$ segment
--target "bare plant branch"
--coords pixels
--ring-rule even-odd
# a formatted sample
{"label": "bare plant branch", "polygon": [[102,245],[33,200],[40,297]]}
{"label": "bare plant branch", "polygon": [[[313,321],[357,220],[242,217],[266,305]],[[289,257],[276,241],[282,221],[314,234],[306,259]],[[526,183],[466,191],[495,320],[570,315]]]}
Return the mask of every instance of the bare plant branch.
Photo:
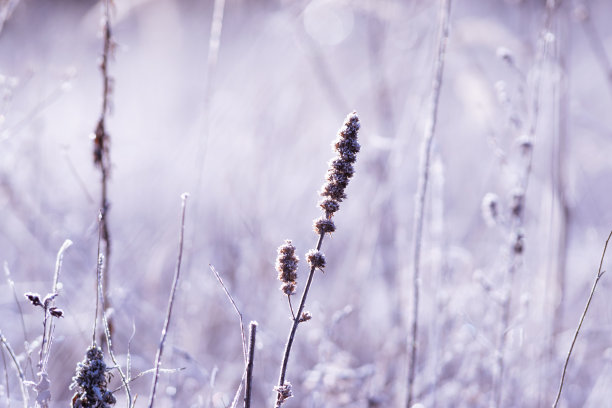
{"label": "bare plant branch", "polygon": [[189,194],[185,193],[181,195],[182,201],[181,221],[179,243],[179,250],[177,259],[177,263],[168,302],[166,317],[162,331],[159,345],[157,351],[155,362],[155,370],[148,408],[152,408],[154,403],[156,389],[159,377],[159,372],[161,364],[161,359],[169,326],[176,292],[180,278],[180,274],[183,250],[186,204],[186,202]]}
{"label": "bare plant branch", "polygon": [[18,375],[20,382],[21,389],[24,408],[28,408],[28,392],[26,388],[26,380],[25,375],[22,369],[17,357],[14,352],[7,340],[3,335],[0,329],[0,342],[4,347],[8,353],[12,360]]}
{"label": "bare plant branch", "polygon": [[250,324],[249,335],[249,345],[248,358],[246,380],[245,395],[244,404],[244,408],[250,408],[251,404],[252,378],[254,360],[255,346],[257,325],[257,322],[253,321]]}
{"label": "bare plant branch", "polygon": [[425,130],[419,166],[420,170],[419,183],[415,199],[415,211],[413,255],[413,305],[409,346],[408,389],[406,407],[410,408],[413,401],[416,370],[418,332],[419,297],[420,285],[420,264],[425,202],[430,168],[431,151],[436,128],[440,93],[442,85],[446,49],[449,33],[449,24],[451,5],[451,0],[441,0],[438,44],[438,48],[434,65],[435,70],[433,80],[428,123]]}
{"label": "bare plant branch", "polygon": [[243,320],[243,316],[236,303],[223,281],[221,277],[214,267],[213,265],[209,264],[209,267],[222,287],[227,297],[231,303],[238,316],[240,325],[241,336],[241,340],[245,365],[246,367],[247,361],[247,346],[244,327]]}
{"label": "bare plant branch", "polygon": [[569,350],[565,362],[561,378],[558,392],[554,403],[552,408],[556,408],[559,402],[564,383],[566,373],[570,358],[578,336],[596,289],[598,283],[601,278],[605,272],[602,269],[603,262],[607,248],[609,242],[612,236],[612,230],[606,240],[604,248],[602,254],[598,271],[592,288],[584,310],[580,318],[579,323],[577,327]]}

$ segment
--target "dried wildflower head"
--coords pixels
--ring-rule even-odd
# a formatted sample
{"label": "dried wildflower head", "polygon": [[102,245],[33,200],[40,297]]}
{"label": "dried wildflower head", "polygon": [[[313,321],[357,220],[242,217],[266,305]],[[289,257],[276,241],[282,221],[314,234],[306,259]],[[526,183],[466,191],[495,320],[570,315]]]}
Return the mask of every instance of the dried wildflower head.
{"label": "dried wildflower head", "polygon": [[111,391],[107,390],[107,368],[103,358],[102,350],[96,346],[92,346],[87,350],[85,359],[77,364],[76,374],[73,378],[70,389],[77,389],[72,401],[72,408],[109,408],[117,402]]}
{"label": "dried wildflower head", "polygon": [[304,322],[309,320],[312,318],[312,314],[308,311],[306,311],[302,313],[299,319],[300,324],[302,322]]}
{"label": "dried wildflower head", "polygon": [[510,65],[514,65],[514,58],[511,50],[505,47],[498,47],[496,51],[496,53],[497,57],[501,59]]}
{"label": "dried wildflower head", "polygon": [[512,214],[516,217],[521,217],[523,213],[524,208],[524,204],[525,198],[523,189],[518,188],[513,191],[512,196],[512,203],[511,208]]}
{"label": "dried wildflower head", "polygon": [[499,216],[499,199],[497,195],[493,193],[487,193],[484,197],[482,203],[481,209],[483,218],[486,224],[490,227],[495,225]]}
{"label": "dried wildflower head", "polygon": [[311,249],[306,255],[306,258],[311,268],[316,268],[321,270],[322,271],[326,264],[326,262],[324,254],[320,251],[315,249]]}
{"label": "dried wildflower head", "polygon": [[338,202],[332,199],[328,198],[323,200],[319,202],[319,205],[323,210],[328,218],[332,218],[330,217],[339,209],[339,205]]}
{"label": "dried wildflower head", "polygon": [[291,383],[289,381],[285,381],[283,386],[278,386],[274,387],[274,391],[278,392],[278,402],[282,403],[293,396]]}
{"label": "dried wildflower head", "polygon": [[320,218],[314,220],[314,226],[313,224],[314,230],[315,232],[320,235],[320,234],[331,233],[335,231],[335,225],[333,221],[324,217],[320,217]]}
{"label": "dried wildflower head", "polygon": [[43,305],[40,299],[40,295],[36,293],[28,292],[27,292],[23,295],[35,306],[39,306],[43,307]]}
{"label": "dried wildflower head", "polygon": [[295,254],[295,247],[292,245],[291,240],[286,240],[285,243],[278,248],[278,256],[276,262],[276,269],[278,272],[278,279],[283,282],[281,289],[285,294],[290,295],[295,293],[297,282],[297,271],[299,259]]}
{"label": "dried wildflower head", "polygon": [[534,143],[533,139],[531,136],[527,135],[520,135],[516,140],[516,142],[522,154],[525,156],[531,153],[533,149]]}
{"label": "dried wildflower head", "polygon": [[514,234],[513,239],[513,250],[515,254],[519,255],[523,253],[524,249],[524,235],[523,231],[519,230]]}
{"label": "dried wildflower head", "polygon": [[63,310],[56,307],[52,307],[49,309],[49,313],[53,316],[57,318],[59,318],[64,317],[64,313]]}

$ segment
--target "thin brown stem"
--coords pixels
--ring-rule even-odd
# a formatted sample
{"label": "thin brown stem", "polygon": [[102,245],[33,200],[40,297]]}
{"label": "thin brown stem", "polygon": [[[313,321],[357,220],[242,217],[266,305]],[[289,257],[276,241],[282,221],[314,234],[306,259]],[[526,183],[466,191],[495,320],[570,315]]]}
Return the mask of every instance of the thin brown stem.
{"label": "thin brown stem", "polygon": [[436,56],[433,81],[428,125],[425,130],[421,156],[419,183],[415,203],[415,212],[413,258],[413,303],[412,318],[409,345],[408,390],[406,404],[407,408],[412,406],[414,395],[414,384],[416,373],[417,347],[418,337],[418,322],[420,279],[420,263],[425,202],[430,168],[431,152],[436,126],[440,94],[443,76],[445,55],[449,32],[449,24],[451,4],[451,0],[442,0],[440,14],[440,31],[438,39],[438,48]]}
{"label": "thin brown stem", "polygon": [[584,310],[581,316],[565,361],[560,382],[559,388],[553,407],[556,408],[559,402],[565,379],[567,369],[571,355],[584,320],[587,313],[596,289],[598,282],[606,271],[602,271],[602,267],[608,244],[612,236],[612,230],[606,240],[602,254],[598,271],[592,288]]}
{"label": "thin brown stem", "polygon": [[[122,382],[125,388],[128,404],[128,408],[132,408],[134,403],[132,399],[131,390],[129,386],[129,382],[125,374],[118,363],[114,354],[112,344],[112,334],[110,330],[108,319],[105,312],[104,313],[105,307],[102,285],[104,270],[104,258],[98,251],[97,281],[97,297],[100,298],[100,304],[102,311],[102,320],[107,347],[109,356],[110,356],[111,360],[117,369],[119,373]],[[94,347],[95,345],[95,321],[94,323]]]}
{"label": "thin brown stem", "polygon": [[186,203],[188,196],[185,192],[182,196],[182,202],[181,221],[179,241],[179,249],[176,268],[169,297],[165,320],[159,344],[156,355],[155,364],[155,370],[148,408],[153,408],[157,385],[159,377],[159,371],[161,364],[161,359],[169,326],[178,283],[180,278],[180,274],[183,250],[185,221]]}
{"label": "thin brown stem", "polygon": [[[111,306],[109,292],[109,282],[110,278],[109,270],[111,250],[111,244],[108,219],[108,213],[110,206],[108,195],[108,184],[110,177],[111,160],[110,159],[110,138],[107,132],[105,124],[106,116],[109,110],[110,102],[110,96],[112,88],[112,79],[109,73],[108,67],[113,47],[109,11],[109,0],[105,0],[104,26],[103,29],[103,51],[100,66],[103,84],[102,101],[101,113],[93,136],[94,144],[94,164],[100,169],[101,175],[101,194],[100,201],[101,215],[100,230],[101,236],[104,246],[104,253],[106,269],[102,283],[105,308],[103,312],[107,312]],[[110,316],[108,323],[111,334],[113,333],[113,325]]]}
{"label": "thin brown stem", "polygon": [[249,336],[249,340],[248,361],[246,371],[246,382],[245,391],[244,408],[250,408],[251,404],[252,382],[252,378],[254,359],[257,326],[257,322],[253,321],[250,323]]}
{"label": "thin brown stem", "polygon": [[290,295],[287,295],[288,303],[292,316],[292,319],[295,320],[296,318],[294,311],[292,306],[291,297]]}

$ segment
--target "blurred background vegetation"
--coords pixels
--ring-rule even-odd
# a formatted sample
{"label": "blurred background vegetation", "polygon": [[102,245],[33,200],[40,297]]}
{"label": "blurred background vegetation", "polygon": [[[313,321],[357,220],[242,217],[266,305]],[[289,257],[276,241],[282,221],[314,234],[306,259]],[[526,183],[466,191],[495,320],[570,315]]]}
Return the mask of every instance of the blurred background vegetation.
{"label": "blurred background vegetation", "polygon": [[[422,135],[426,125],[438,29],[439,2],[415,0],[217,0],[217,19],[213,18],[214,1],[119,0],[111,8],[112,36],[116,46],[108,69],[114,82],[106,124],[110,139],[109,225],[113,250],[109,265],[116,352],[124,365],[130,337],[133,374],[152,368],[177,253],[180,194],[188,190],[184,271],[162,366],[186,368],[161,378],[158,406],[225,407],[233,397],[244,369],[237,317],[207,265],[216,266],[246,319],[259,321],[254,394],[254,406],[270,405],[291,319],[274,267],[277,247],[290,238],[302,256],[317,243],[311,221],[319,215],[317,194],[332,154],[330,145],[347,112],[359,111],[361,151],[346,199],[336,217],[337,232],[323,243],[328,263],[325,275],[316,275],[307,306],[314,318],[300,327],[288,371],[296,395],[286,407],[402,407],[405,401],[413,215]],[[548,9],[544,1],[453,1],[450,33],[426,205],[422,265],[417,401],[427,407],[485,407],[490,403],[500,330],[507,334],[503,406],[551,406],[564,358],[597,269],[603,244],[612,224],[609,188],[612,177],[612,125],[611,4],[605,0],[563,1]],[[54,406],[67,406],[72,395],[67,386],[90,341],[94,301],[100,174],[93,164],[91,135],[101,112],[102,80],[98,65],[102,50],[100,3],[93,1],[3,0],[0,39],[0,259],[9,268],[18,293],[50,291],[57,251],[67,237],[75,243],[66,253],[57,305],[67,314],[57,325],[49,370]],[[572,360],[563,397],[564,406],[610,407],[612,305],[607,300],[612,284],[605,275],[596,294]],[[525,168],[522,150],[526,141],[533,147],[533,164],[525,197],[524,249],[511,282],[506,273],[512,239],[502,219],[510,210],[518,176]],[[0,281],[0,329],[19,354],[24,352],[20,313],[7,280]],[[21,299],[29,343],[42,333],[39,313]],[[488,225],[482,214],[482,199],[488,192],[498,196],[499,219]],[[16,377],[8,362],[8,385],[14,406],[20,405]],[[512,296],[509,326],[499,327],[503,297]],[[132,384],[142,406],[151,384],[148,377]],[[298,279],[300,291],[307,274],[304,261]],[[0,395],[5,401],[7,382],[2,381]]]}

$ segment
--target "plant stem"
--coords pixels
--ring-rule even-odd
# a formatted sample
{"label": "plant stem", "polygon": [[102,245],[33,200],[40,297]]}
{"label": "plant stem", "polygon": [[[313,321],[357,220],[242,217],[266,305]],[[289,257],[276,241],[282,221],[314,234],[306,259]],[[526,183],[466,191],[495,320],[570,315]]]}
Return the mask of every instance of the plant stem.
{"label": "plant stem", "polygon": [[564,383],[565,376],[571,355],[578,336],[580,330],[583,323],[596,289],[598,282],[605,272],[602,269],[603,262],[609,241],[612,236],[612,231],[611,231],[605,243],[604,249],[602,254],[598,271],[592,288],[584,310],[581,316],[565,361],[561,378],[558,392],[554,403],[552,408],[556,408],[559,402]]}
{"label": "plant stem", "polygon": [[435,62],[435,71],[433,81],[428,126],[426,127],[421,156],[419,184],[416,196],[415,209],[413,258],[413,311],[409,345],[408,390],[406,407],[411,408],[413,401],[414,384],[416,372],[418,329],[419,293],[420,275],[420,263],[425,200],[426,196],[429,175],[432,144],[436,126],[440,94],[442,83],[446,45],[449,34],[449,23],[451,0],[441,0],[440,31],[438,42],[438,49]]}
{"label": "plant stem", "polygon": [[249,338],[249,342],[248,361],[246,369],[246,384],[245,393],[244,408],[250,408],[251,404],[252,378],[253,366],[254,362],[255,344],[256,338],[257,322],[253,321],[250,323]]}
{"label": "plant stem", "polygon": [[182,196],[182,201],[181,222],[179,242],[179,251],[177,259],[177,263],[171,289],[168,302],[166,316],[156,356],[155,365],[155,370],[148,408],[152,408],[154,403],[156,389],[159,377],[159,371],[161,364],[161,358],[170,322],[175,296],[179,281],[183,250],[186,202],[187,200],[188,194],[184,193]]}

